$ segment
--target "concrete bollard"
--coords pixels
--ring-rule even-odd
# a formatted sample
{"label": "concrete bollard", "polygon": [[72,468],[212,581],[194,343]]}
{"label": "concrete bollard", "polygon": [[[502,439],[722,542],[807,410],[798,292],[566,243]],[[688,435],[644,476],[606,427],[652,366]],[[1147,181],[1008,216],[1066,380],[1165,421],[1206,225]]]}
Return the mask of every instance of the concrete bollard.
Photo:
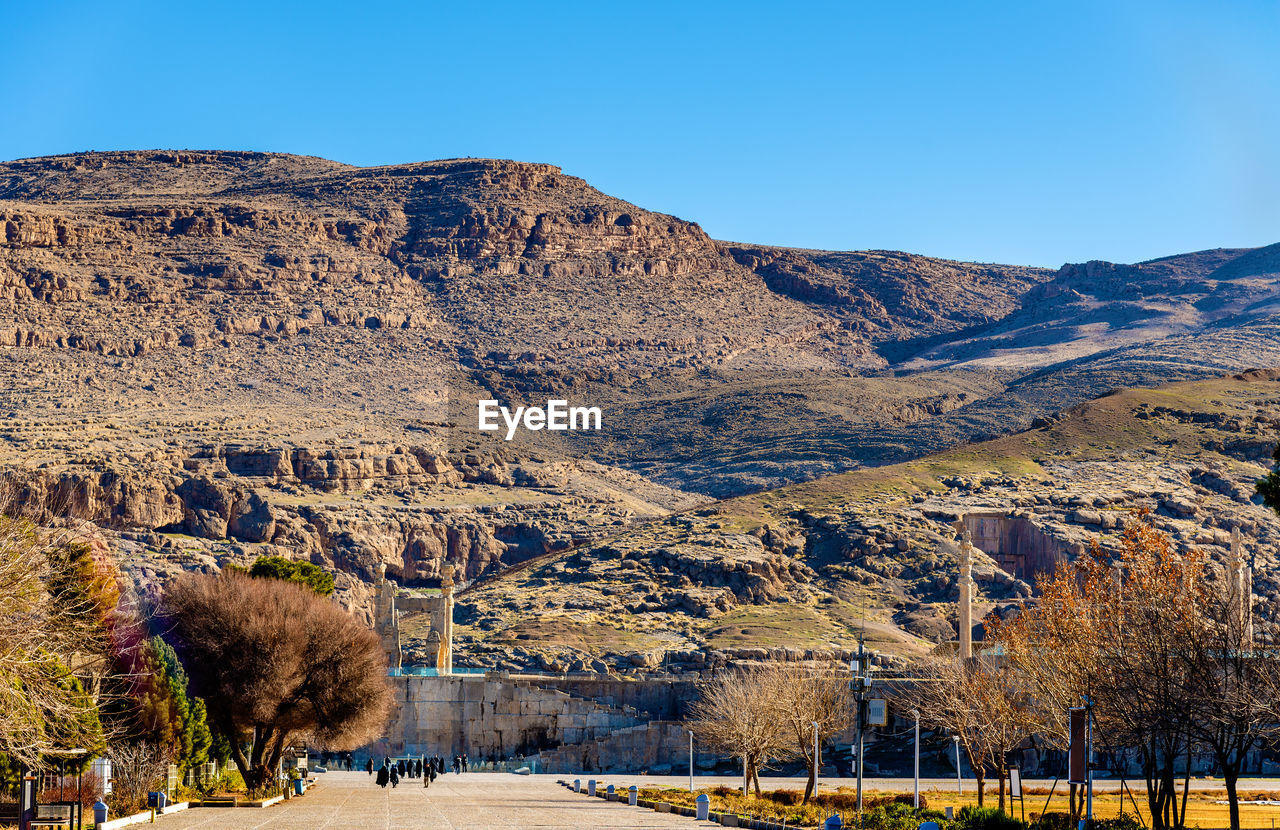
{"label": "concrete bollard", "polygon": [[581,792],[581,783],[580,779],[574,779],[573,784],[573,790],[576,794]]}
{"label": "concrete bollard", "polygon": [[823,823],[824,830],[839,830],[844,826],[839,815],[832,815]]}
{"label": "concrete bollard", "polygon": [[696,798],[696,820],[707,820],[709,812],[709,798],[707,794],[703,793]]}
{"label": "concrete bollard", "polygon": [[592,779],[588,779],[588,796],[594,797],[596,793],[596,780]]}
{"label": "concrete bollard", "polygon": [[616,801],[616,794],[615,785],[609,784],[606,789],[606,800],[611,801]]}
{"label": "concrete bollard", "polygon": [[636,806],[638,797],[638,789],[635,785],[631,785],[628,790],[628,806]]}

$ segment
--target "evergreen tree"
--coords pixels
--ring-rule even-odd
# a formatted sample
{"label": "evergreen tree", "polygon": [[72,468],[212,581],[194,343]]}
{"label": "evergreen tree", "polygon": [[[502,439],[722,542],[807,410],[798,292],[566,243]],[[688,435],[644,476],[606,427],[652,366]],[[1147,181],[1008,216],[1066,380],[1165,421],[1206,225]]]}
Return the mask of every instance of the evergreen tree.
{"label": "evergreen tree", "polygon": [[272,578],[301,584],[323,597],[331,596],[334,590],[334,576],[311,562],[292,560],[276,556],[268,556],[257,559],[249,571],[249,575],[256,578]]}
{"label": "evergreen tree", "polygon": [[1264,504],[1280,514],[1280,444],[1273,452],[1272,456],[1275,461],[1272,471],[1256,482],[1256,492],[1262,496]]}
{"label": "evergreen tree", "polygon": [[204,701],[188,697],[188,678],[175,652],[161,637],[153,637],[138,648],[133,656],[131,671],[136,679],[133,692],[137,728],[149,739],[168,749],[174,761],[183,771],[208,761],[212,738],[206,721]]}

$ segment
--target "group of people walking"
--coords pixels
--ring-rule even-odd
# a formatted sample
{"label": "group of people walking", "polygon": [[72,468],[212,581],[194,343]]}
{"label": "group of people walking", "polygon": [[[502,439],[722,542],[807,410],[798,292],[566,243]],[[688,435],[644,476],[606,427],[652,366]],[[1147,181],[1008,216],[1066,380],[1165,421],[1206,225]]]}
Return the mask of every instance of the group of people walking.
{"label": "group of people walking", "polygon": [[[437,776],[445,773],[445,758],[438,756],[418,758],[384,759],[383,764],[377,770],[375,784],[385,788],[389,783],[394,789],[403,778],[425,778],[433,782]],[[469,770],[469,762],[466,755],[455,755],[452,762],[452,772],[459,773]],[[365,767],[368,774],[373,775],[375,771],[373,758],[369,757]]]}

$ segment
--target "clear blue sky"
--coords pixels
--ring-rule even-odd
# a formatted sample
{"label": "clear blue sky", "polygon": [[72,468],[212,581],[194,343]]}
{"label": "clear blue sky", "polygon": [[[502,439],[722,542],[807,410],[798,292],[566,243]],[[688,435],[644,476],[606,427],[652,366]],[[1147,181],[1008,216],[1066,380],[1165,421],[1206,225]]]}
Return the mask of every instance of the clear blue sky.
{"label": "clear blue sky", "polygon": [[93,149],[210,148],[292,152],[369,165],[461,156],[503,157],[554,163],[614,196],[699,222],[716,238],[832,249],[888,248],[965,259],[1046,265],[1096,258],[1131,261],[1195,249],[1280,243],[1280,4],[1272,2],[1019,2],[667,3],[660,2],[528,3],[163,3],[102,1],[10,4],[0,25],[0,159]]}

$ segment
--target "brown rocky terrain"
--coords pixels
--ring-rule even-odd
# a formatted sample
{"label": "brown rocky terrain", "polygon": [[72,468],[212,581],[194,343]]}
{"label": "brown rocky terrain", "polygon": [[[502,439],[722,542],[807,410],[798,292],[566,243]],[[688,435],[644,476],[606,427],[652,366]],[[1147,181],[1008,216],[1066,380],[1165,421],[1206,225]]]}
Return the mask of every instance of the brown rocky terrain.
{"label": "brown rocky terrain", "polygon": [[1280,588],[1275,549],[1280,540],[1280,516],[1258,503],[1252,484],[1267,471],[1280,431],[1280,371],[1271,370],[1107,395],[1042,421],[1031,430],[894,465],[845,473],[683,512],[585,549],[550,555],[467,589],[460,597],[462,651],[476,664],[559,669],[595,664],[612,672],[687,671],[772,654],[843,657],[862,636],[886,664],[956,638],[957,520],[968,526],[975,544],[979,615],[1011,608],[1034,594],[1036,577],[1098,542],[1107,547],[1142,512],[1181,549],[1202,548],[1222,564],[1235,528],[1242,533],[1244,559],[1253,566],[1257,614],[1272,615]]}
{"label": "brown rocky terrain", "polygon": [[[908,459],[1021,428],[1115,387],[1142,387],[1280,363],[1275,250],[1209,251],[1129,266],[1098,263],[1051,269],[953,262],[894,252],[825,252],[718,242],[695,224],[611,198],[550,165],[473,158],[363,169],[320,159],[258,153],[153,151],[79,154],[0,163],[0,461],[34,508],[91,520],[115,543],[144,594],[181,568],[213,568],[270,553],[308,558],[337,571],[341,597],[362,608],[379,564],[405,585],[430,585],[448,560],[471,582],[556,555],[589,557],[546,580],[578,590],[598,557],[701,518],[688,510],[724,498]],[[709,530],[698,544],[644,548],[654,588],[629,601],[636,616],[681,606],[696,620],[782,604],[799,615],[824,569],[795,556],[785,539]],[[514,405],[558,397],[603,408],[600,433],[528,433],[509,443],[475,431],[475,401],[490,396]],[[942,631],[922,610],[918,625],[883,621],[894,632]],[[750,642],[751,621],[725,622],[728,640]]]}

